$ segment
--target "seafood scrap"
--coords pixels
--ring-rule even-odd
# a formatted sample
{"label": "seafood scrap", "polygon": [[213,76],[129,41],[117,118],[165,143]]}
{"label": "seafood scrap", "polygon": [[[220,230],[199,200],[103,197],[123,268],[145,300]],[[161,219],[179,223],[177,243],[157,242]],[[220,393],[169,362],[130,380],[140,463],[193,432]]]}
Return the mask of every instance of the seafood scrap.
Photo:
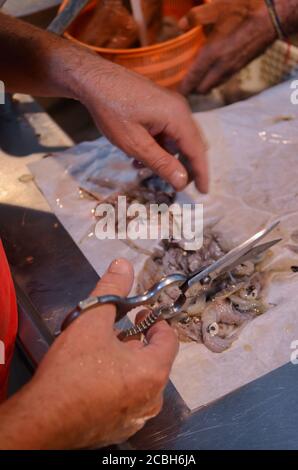
{"label": "seafood scrap", "polygon": [[[118,233],[119,227],[119,223],[122,223],[123,219],[118,209],[119,205],[119,197],[123,195],[126,199],[126,206],[136,203],[144,205],[148,214],[149,214],[151,204],[155,204],[161,207],[170,207],[175,201],[176,197],[176,193],[173,187],[156,175],[150,170],[143,168],[138,171],[136,180],[132,183],[120,185],[116,182],[109,179],[105,179],[95,176],[89,177],[85,184],[79,187],[79,197],[82,199],[93,200],[97,203],[92,210],[92,214],[96,221],[99,221],[102,217],[97,215],[97,207],[103,204],[110,204],[118,215],[116,222],[116,233]],[[141,253],[148,255],[148,251],[143,249],[131,240],[127,234],[126,240],[122,239],[124,243]],[[126,225],[137,216],[130,216],[124,214],[126,218]],[[94,232],[94,229],[89,228],[87,235]],[[108,190],[109,194],[104,196],[100,195]],[[90,182],[92,189],[88,186]]]}
{"label": "seafood scrap", "polygon": [[[262,291],[264,284],[264,275],[258,271],[259,258],[242,264],[229,273],[221,276],[212,282],[207,277],[202,284],[195,285],[186,292],[186,300],[182,312],[170,321],[171,326],[177,331],[180,341],[203,343],[207,348],[216,353],[220,353],[228,349],[237,338],[242,328],[257,316],[262,314],[267,310],[262,298]],[[138,292],[144,292],[164,276],[175,273],[190,275],[221,258],[225,253],[215,233],[206,233],[203,246],[199,251],[187,251],[175,241],[163,241],[160,249],[146,261],[144,268],[138,279]],[[171,305],[181,292],[178,286],[172,286],[161,293],[155,305]]]}

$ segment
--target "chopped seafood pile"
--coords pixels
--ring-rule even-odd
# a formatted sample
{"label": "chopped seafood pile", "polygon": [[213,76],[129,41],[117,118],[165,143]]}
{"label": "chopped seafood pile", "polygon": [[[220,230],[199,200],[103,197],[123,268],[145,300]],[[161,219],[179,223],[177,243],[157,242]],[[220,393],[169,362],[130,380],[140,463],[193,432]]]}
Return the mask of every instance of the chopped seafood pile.
{"label": "chopped seafood pile", "polygon": [[142,169],[138,173],[137,181],[133,184],[124,188],[121,188],[119,192],[114,193],[111,197],[104,201],[107,202],[115,203],[119,195],[123,195],[126,196],[127,204],[132,204],[136,202],[140,204],[165,204],[169,205],[173,203],[176,197],[176,194],[172,186],[167,183],[159,177],[153,174],[150,170]]}
{"label": "chopped seafood pile", "polygon": [[[252,261],[248,261],[240,265],[231,272],[218,278],[213,283],[208,277],[200,284],[194,286],[185,293],[187,299],[182,312],[169,322],[177,332],[181,342],[194,342],[203,343],[207,348],[216,353],[220,353],[228,349],[237,338],[243,326],[267,310],[262,298],[262,291],[264,284],[264,275],[258,271],[258,265],[260,258]],[[144,268],[138,279],[138,289],[140,293],[149,288],[164,276],[175,273],[181,273],[189,275],[212,263],[223,256],[225,252],[221,246],[219,240],[215,234],[209,233],[205,235],[203,247],[197,251],[185,251],[176,241],[163,241],[159,250],[146,261]],[[167,305],[172,304],[180,294],[179,286],[173,286],[162,292],[157,301],[157,305],[163,304]]]}
{"label": "chopped seafood pile", "polygon": [[[159,177],[153,174],[151,170],[146,169],[142,169],[138,171],[137,177],[135,182],[121,186],[116,182],[109,179],[104,179],[95,176],[89,177],[85,185],[79,186],[79,194],[82,199],[94,200],[98,203],[92,210],[93,217],[98,221],[101,217],[97,215],[97,207],[103,204],[111,204],[118,213],[118,208],[119,196],[125,196],[127,206],[136,203],[145,205],[147,212],[152,204],[169,206],[176,200],[176,193],[173,187]],[[152,253],[140,247],[128,237],[122,241],[135,250],[147,255]],[[130,217],[125,213],[127,223],[134,219],[136,215]],[[109,195],[102,196],[101,193],[108,189]],[[119,225],[120,218],[116,223],[116,231],[118,234]],[[92,186],[92,190],[87,187],[90,182]],[[88,230],[88,234],[93,232],[93,228]]]}
{"label": "chopped seafood pile", "polygon": [[[137,176],[135,182],[121,185],[109,178],[102,178],[96,175],[88,178],[78,189],[80,198],[94,201],[98,204],[92,209],[92,216],[95,221],[84,236],[80,239],[80,244],[88,237],[93,236],[95,229],[95,224],[104,216],[98,216],[97,211],[98,207],[102,204],[111,204],[118,215],[115,228],[118,235],[119,231],[119,223],[123,221],[121,217],[121,211],[119,211],[119,196],[125,196],[126,202],[128,206],[135,203],[142,204],[145,206],[147,213],[150,209],[150,204],[170,206],[176,200],[176,192],[172,186],[146,168],[142,168],[137,172]],[[131,240],[127,232],[125,240],[121,238],[121,241],[132,249],[148,257],[153,253]],[[137,216],[135,215],[131,217],[124,213],[126,220],[126,225]]]}

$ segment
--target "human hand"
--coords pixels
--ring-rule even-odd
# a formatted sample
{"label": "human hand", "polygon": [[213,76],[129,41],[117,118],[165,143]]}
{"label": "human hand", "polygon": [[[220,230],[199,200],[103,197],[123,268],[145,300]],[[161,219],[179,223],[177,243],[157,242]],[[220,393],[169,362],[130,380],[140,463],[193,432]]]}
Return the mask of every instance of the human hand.
{"label": "human hand", "polygon": [[[211,3],[193,8],[180,22],[180,28],[186,29],[199,24],[210,28],[207,41],[201,50],[181,86],[181,91],[185,95],[195,90],[203,95],[222,83],[260,54],[275,40],[276,34],[266,4],[263,0],[213,0]],[[278,12],[282,15],[282,2],[278,0]]]}
{"label": "human hand", "polygon": [[128,155],[143,163],[174,186],[176,190],[182,190],[188,184],[188,173],[185,167],[175,158],[157,143],[156,138],[165,138],[174,141],[181,152],[188,160],[190,164],[193,178],[198,189],[204,193],[208,191],[208,169],[205,144],[201,133],[194,121],[189,108],[184,98],[178,94],[159,87],[149,80],[124,68],[106,61],[92,54],[84,53],[84,59],[77,71],[77,97],[89,110],[98,126],[111,142],[120,148]]}
{"label": "human hand", "polygon": [[85,43],[99,47],[102,47],[114,49],[129,48],[138,40],[138,25],[128,11],[123,5],[121,0],[103,0],[97,3],[89,18],[88,22],[83,23],[79,33],[79,39]]}
{"label": "human hand", "polygon": [[[139,39],[139,29],[138,25],[130,11],[130,0],[100,0],[91,13],[89,20],[81,25],[78,38],[83,42],[94,46],[115,49],[127,49],[136,45]],[[142,8],[147,27],[147,34],[148,44],[153,44],[155,41],[161,26],[162,10],[162,0],[142,0]]]}
{"label": "human hand", "polygon": [[[176,335],[169,325],[163,321],[159,322],[151,328],[146,337],[148,345],[136,339],[124,343],[119,340],[114,329],[115,307],[111,305],[105,305],[86,313],[73,322],[57,339],[40,365],[33,379],[20,395],[11,404],[13,417],[8,424],[3,420],[1,426],[5,434],[5,428],[10,438],[5,445],[0,431],[0,448],[78,448],[94,446],[103,446],[123,442],[143,427],[147,420],[157,415],[161,411],[163,391],[168,379],[171,367],[178,349],[178,341]],[[94,291],[95,295],[113,294],[123,296],[128,295],[133,281],[133,273],[131,265],[126,260],[118,260],[112,264]],[[10,427],[21,407],[23,423],[19,425],[23,433],[17,432],[16,442]],[[27,409],[28,417],[24,413],[23,408]],[[25,431],[28,424],[30,431]]]}

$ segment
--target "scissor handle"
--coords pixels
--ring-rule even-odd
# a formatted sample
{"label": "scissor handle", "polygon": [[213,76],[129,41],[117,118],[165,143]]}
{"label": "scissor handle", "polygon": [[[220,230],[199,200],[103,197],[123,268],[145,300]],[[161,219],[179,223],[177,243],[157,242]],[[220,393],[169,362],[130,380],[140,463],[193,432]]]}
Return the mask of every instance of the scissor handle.
{"label": "scissor handle", "polygon": [[143,294],[141,295],[130,297],[124,297],[112,295],[108,295],[97,297],[91,297],[79,303],[76,309],[68,314],[62,324],[61,331],[65,330],[69,325],[83,313],[88,310],[101,305],[111,304],[115,305],[117,309],[116,318],[116,322],[120,321],[129,311],[136,307],[148,304],[153,300],[166,288],[176,284],[183,284],[187,281],[187,277],[181,273],[176,273],[163,278],[160,282],[156,283],[153,287]]}

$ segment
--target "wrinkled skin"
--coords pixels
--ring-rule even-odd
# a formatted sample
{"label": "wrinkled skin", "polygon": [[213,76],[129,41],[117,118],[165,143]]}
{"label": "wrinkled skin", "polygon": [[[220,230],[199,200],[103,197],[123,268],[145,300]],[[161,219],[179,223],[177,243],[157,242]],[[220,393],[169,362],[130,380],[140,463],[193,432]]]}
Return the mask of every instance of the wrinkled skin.
{"label": "wrinkled skin", "polygon": [[[140,429],[148,419],[158,414],[161,408],[163,391],[168,380],[170,369],[178,349],[178,341],[176,335],[166,322],[160,322],[153,326],[147,336],[148,345],[136,339],[126,343],[120,342],[114,329],[115,307],[107,305],[93,310],[83,315],[72,324],[61,334],[45,357],[31,382],[12,398],[0,407],[0,449],[53,449],[104,446],[124,441]],[[115,294],[128,296],[133,280],[132,266],[124,259],[113,263],[94,291],[95,295]]]}
{"label": "wrinkled skin", "polygon": [[[103,72],[102,65],[96,56],[90,56],[86,73],[83,72],[87,64],[82,64],[82,76],[80,99],[88,108],[98,126],[111,142],[118,146],[128,155],[143,163],[168,182],[177,190],[183,190],[188,182],[188,174],[186,168],[160,145],[156,142],[156,138],[165,140],[169,139],[175,142],[177,147],[189,161],[197,188],[204,193],[208,191],[208,168],[206,154],[206,147],[203,138],[190,113],[184,98],[177,94],[161,88],[145,78],[114,64],[105,64],[106,72]],[[94,93],[95,89],[101,90],[98,94]]]}
{"label": "wrinkled skin", "polygon": [[183,97],[158,86],[146,78],[105,60],[84,48],[23,22],[9,17],[0,13],[0,62],[5,64],[1,71],[1,78],[5,83],[7,91],[27,93],[37,96],[59,96],[79,100],[87,107],[101,131],[117,146],[130,156],[143,163],[173,186],[177,190],[183,190],[189,181],[187,169],[156,141],[173,140],[178,150],[185,155],[192,169],[192,177],[201,192],[208,192],[208,169],[205,144],[202,136],[192,117],[189,107]]}
{"label": "wrinkled skin", "polygon": [[[180,25],[184,30],[196,25],[202,25],[210,28],[206,30],[208,36],[207,43],[199,53],[195,62],[189,71],[181,87],[182,93],[187,94],[194,91],[204,94],[216,86],[222,83],[232,75],[237,72],[266,49],[276,38],[276,33],[269,15],[265,2],[261,0],[213,0],[210,4],[196,7],[191,10],[188,15],[180,21]],[[278,0],[277,5],[278,11],[283,19],[283,8],[285,8],[286,0]]]}

